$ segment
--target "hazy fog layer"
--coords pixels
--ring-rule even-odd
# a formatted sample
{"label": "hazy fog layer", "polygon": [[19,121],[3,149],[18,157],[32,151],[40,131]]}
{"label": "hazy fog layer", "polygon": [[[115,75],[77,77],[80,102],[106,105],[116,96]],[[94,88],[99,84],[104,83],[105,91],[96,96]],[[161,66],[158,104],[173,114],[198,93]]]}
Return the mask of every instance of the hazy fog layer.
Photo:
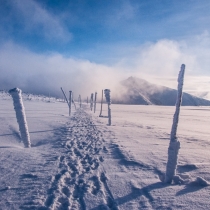
{"label": "hazy fog layer", "polygon": [[[134,76],[146,79],[151,82],[173,88],[177,87],[177,76],[182,63],[186,63],[186,73],[184,91],[208,98],[208,91],[210,90],[209,79],[210,54],[210,37],[207,32],[203,34],[186,41],[161,40],[155,43],[149,43],[133,48],[125,47],[126,55],[118,59],[114,64],[110,65],[103,63],[99,64],[87,60],[64,56],[58,53],[46,53],[40,54],[32,52],[12,42],[8,42],[0,47],[0,89],[9,89],[14,87],[18,87],[22,89],[26,92],[30,92],[40,94],[49,94],[57,96],[61,96],[60,86],[67,90],[73,90],[76,95],[80,94],[84,97],[89,96],[91,92],[98,91],[100,93],[101,89],[108,88],[112,89],[113,94],[117,93],[121,89],[115,89],[120,81],[130,76]],[[119,49],[115,49],[117,57]]]}

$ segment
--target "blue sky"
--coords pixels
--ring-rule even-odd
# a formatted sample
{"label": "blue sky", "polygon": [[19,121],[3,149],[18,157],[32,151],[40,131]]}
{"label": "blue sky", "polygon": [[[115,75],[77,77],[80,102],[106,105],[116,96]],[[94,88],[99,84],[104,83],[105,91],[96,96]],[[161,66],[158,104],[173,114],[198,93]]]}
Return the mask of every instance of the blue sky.
{"label": "blue sky", "polygon": [[[52,89],[47,78],[51,75],[51,80],[60,75],[60,81],[55,84],[69,88],[62,78],[76,76],[80,86],[85,78],[90,78],[90,84],[97,86],[98,81],[104,80],[103,86],[109,84],[111,79],[114,84],[116,79],[123,79],[130,75],[154,78],[167,76],[172,77],[176,75],[182,62],[186,64],[189,71],[188,76],[195,77],[202,76],[202,78],[210,76],[208,56],[210,55],[210,23],[210,1],[203,0],[199,1],[193,0],[105,0],[61,0],[0,0],[0,56],[0,73],[4,76],[1,89],[11,86],[21,86],[27,90],[35,77],[45,79],[40,83],[46,83],[47,87],[42,88]],[[37,82],[32,89],[38,92]],[[190,82],[194,80],[191,78],[187,83],[191,90]],[[76,83],[71,87],[76,89]],[[94,81],[89,74],[95,77]],[[63,66],[61,70],[58,65]]]}

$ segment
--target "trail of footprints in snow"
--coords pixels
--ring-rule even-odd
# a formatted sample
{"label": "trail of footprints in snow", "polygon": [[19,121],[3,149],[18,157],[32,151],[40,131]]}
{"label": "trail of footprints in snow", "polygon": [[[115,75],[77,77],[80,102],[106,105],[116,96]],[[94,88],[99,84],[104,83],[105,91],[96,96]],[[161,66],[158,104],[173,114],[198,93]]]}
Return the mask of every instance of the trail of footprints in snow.
{"label": "trail of footprints in snow", "polygon": [[106,149],[103,145],[103,138],[102,134],[96,127],[92,122],[90,116],[82,110],[78,110],[75,114],[75,116],[70,120],[74,123],[67,125],[67,132],[65,132],[64,136],[61,136],[61,140],[60,144],[64,147],[66,151],[64,155],[59,158],[59,173],[53,177],[51,187],[48,191],[48,196],[45,202],[45,206],[49,209],[72,209],[86,209],[85,201],[84,200],[84,196],[87,191],[95,195],[101,192],[104,199],[104,203],[107,208],[105,209],[117,209],[114,203],[113,198],[106,183],[106,178],[105,174],[100,172],[102,170],[96,170],[100,167],[100,162],[103,162],[103,157],[101,156],[101,152]]}

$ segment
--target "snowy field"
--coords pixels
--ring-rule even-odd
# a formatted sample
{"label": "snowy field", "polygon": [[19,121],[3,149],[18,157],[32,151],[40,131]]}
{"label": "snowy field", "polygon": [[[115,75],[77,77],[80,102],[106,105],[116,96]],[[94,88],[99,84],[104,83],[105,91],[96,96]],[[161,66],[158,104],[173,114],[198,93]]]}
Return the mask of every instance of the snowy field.
{"label": "snowy field", "polygon": [[[96,113],[91,112],[87,104],[83,104],[82,109],[73,110],[72,116],[68,117],[68,108],[66,103],[53,99],[24,95],[24,102],[32,146],[26,149],[20,139],[12,99],[5,93],[0,93],[0,174],[0,209],[4,210],[31,209],[45,210],[50,209],[58,210],[73,209],[83,210],[118,209],[128,210],[137,209],[210,209],[210,186],[204,186],[197,177],[210,182],[210,107],[181,107],[180,120],[178,128],[178,136],[181,146],[177,170],[177,174],[183,179],[182,183],[165,184],[160,181],[166,169],[167,153],[172,122],[175,107],[118,105],[111,105],[112,113],[112,126],[107,126],[108,118],[98,118],[100,104],[98,104]],[[104,105],[103,116],[108,108]]]}

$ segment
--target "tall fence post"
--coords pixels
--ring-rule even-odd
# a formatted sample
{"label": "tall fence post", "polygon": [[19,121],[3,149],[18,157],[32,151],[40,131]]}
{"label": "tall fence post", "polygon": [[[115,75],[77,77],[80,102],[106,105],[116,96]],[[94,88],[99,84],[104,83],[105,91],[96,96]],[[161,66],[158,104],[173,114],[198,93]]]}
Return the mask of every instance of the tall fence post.
{"label": "tall fence post", "polygon": [[96,111],[96,106],[97,96],[97,92],[95,92],[94,105],[94,114]]}
{"label": "tall fence post", "polygon": [[110,92],[112,92],[108,89],[105,89],[104,92],[105,96],[108,106],[108,124],[110,127],[111,123],[111,107],[110,109],[111,101]]}
{"label": "tall fence post", "polygon": [[175,113],[173,118],[173,122],[171,131],[170,140],[168,151],[168,160],[166,168],[165,181],[165,183],[171,183],[175,174],[176,174],[176,170],[178,159],[178,154],[180,147],[180,143],[177,139],[177,136],[176,136],[179,118],[180,108],[182,100],[182,92],[184,80],[185,66],[186,65],[182,64],[181,67],[178,78],[178,82],[176,108]]}
{"label": "tall fence post", "polygon": [[72,91],[69,91],[69,116],[71,115],[71,111],[72,97]]}
{"label": "tall fence post", "polygon": [[101,107],[99,117],[102,116],[102,111],[103,99],[103,88],[102,90],[102,94],[101,103]]}
{"label": "tall fence post", "polygon": [[91,93],[90,106],[92,112],[93,106],[93,98],[94,94],[92,93]]}
{"label": "tall fence post", "polygon": [[9,92],[11,95],[13,99],[14,109],[15,109],[17,121],[19,126],[19,130],[21,135],[21,139],[23,140],[24,145],[26,148],[30,148],[31,146],[30,137],[29,133],[26,119],[25,110],[22,99],[22,94],[21,96],[22,91],[20,89],[16,88],[9,90]]}

